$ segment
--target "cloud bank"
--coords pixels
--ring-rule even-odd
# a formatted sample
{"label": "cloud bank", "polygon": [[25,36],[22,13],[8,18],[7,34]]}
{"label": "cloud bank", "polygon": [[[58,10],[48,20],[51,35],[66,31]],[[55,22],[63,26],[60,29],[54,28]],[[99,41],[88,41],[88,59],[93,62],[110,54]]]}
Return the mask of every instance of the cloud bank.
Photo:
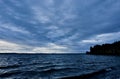
{"label": "cloud bank", "polygon": [[120,24],[119,22],[120,18],[119,13],[120,15],[120,8],[119,10],[120,5],[120,1],[118,0],[112,1],[114,0],[107,0],[103,1],[99,0],[90,0],[92,1],[86,0],[0,0],[0,48],[0,52],[18,52],[49,53],[70,53],[68,52],[76,53],[83,52],[89,49],[89,47],[94,45],[97,44],[107,43],[111,43],[120,39]]}

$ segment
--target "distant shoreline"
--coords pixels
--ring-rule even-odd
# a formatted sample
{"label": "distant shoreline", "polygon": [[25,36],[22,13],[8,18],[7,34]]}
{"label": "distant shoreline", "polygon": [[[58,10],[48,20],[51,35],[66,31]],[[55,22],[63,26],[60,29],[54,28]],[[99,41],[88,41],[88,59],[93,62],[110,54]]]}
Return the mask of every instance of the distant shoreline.
{"label": "distant shoreline", "polygon": [[95,55],[115,55],[120,56],[120,41],[118,41],[111,44],[108,44],[96,45],[92,47],[90,47],[90,51],[88,52],[86,52],[86,54]]}
{"label": "distant shoreline", "polygon": [[77,54],[82,55],[86,55],[86,53],[0,53],[0,55],[3,54],[15,54],[22,55],[20,54],[25,55],[79,55]]}

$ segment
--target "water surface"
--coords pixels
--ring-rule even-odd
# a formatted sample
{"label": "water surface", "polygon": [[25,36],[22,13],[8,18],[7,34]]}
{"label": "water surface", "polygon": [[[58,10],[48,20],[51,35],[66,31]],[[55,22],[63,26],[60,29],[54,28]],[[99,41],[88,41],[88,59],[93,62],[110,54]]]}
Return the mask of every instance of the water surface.
{"label": "water surface", "polygon": [[120,57],[118,56],[102,56],[94,55],[76,54],[0,54],[0,79],[55,79],[67,77],[72,76],[76,76],[85,74],[94,72],[95,71],[106,68],[111,67],[116,67],[120,66]]}

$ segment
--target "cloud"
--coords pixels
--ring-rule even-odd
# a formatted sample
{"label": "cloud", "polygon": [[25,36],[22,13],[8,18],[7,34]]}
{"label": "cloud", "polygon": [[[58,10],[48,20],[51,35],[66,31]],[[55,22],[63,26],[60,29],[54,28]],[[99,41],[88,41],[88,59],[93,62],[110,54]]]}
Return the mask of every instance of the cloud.
{"label": "cloud", "polygon": [[64,53],[69,51],[69,49],[67,47],[54,44],[55,43],[47,43],[49,44],[45,47],[37,47],[32,50],[34,51],[40,53],[38,52],[49,53]]}
{"label": "cloud", "polygon": [[89,50],[90,46],[95,46],[93,45],[99,44],[112,43],[116,41],[119,41],[120,37],[119,34],[120,36],[120,32],[116,32],[112,33],[106,33],[93,36],[92,36],[89,38],[82,40],[79,42],[78,42],[80,46],[78,47],[81,47],[80,50],[84,49],[84,51]]}
{"label": "cloud", "polygon": [[[63,36],[69,33],[70,31],[69,27],[68,29],[62,29],[58,27],[50,27],[50,29],[46,36],[49,38],[54,38]],[[51,28],[52,28],[52,29],[51,30]]]}
{"label": "cloud", "polygon": [[[120,4],[119,0],[115,0],[115,1],[111,0],[107,0],[103,1],[99,0],[90,0],[92,1],[86,0],[29,0],[19,0],[21,1],[15,0],[10,0],[12,1],[6,0],[0,0],[0,40],[8,42],[14,44],[18,45],[19,51],[17,48],[18,52],[26,51],[37,52],[66,52],[67,49],[73,52],[78,52],[82,50],[88,50],[91,45],[106,43],[110,43],[116,40],[119,40],[119,35],[120,27],[119,29],[120,24],[119,22],[120,18],[119,16],[120,12],[119,8]],[[25,49],[21,46],[29,47]],[[62,46],[63,48],[59,48],[58,50],[57,46],[60,47]],[[66,49],[64,49],[65,46]]]}
{"label": "cloud", "polygon": [[30,34],[30,32],[26,30],[25,29],[18,26],[17,27],[13,24],[9,23],[0,23],[1,27],[0,25],[1,28],[6,29],[10,31],[21,33],[26,34]]}
{"label": "cloud", "polygon": [[90,38],[90,39],[80,41],[83,43],[88,43],[89,44],[90,43],[95,44],[99,43],[97,44],[101,43],[105,43],[110,42],[118,41],[120,37],[119,34],[120,36],[120,32],[116,32],[114,33],[110,33],[100,34]]}
{"label": "cloud", "polygon": [[5,41],[1,40],[0,41],[0,53],[62,53],[70,51],[69,50],[67,47],[59,45],[53,43],[49,43],[45,46],[41,47],[34,47],[26,45],[22,45],[18,44]]}
{"label": "cloud", "polygon": [[[51,22],[51,20],[48,13],[51,13],[43,10],[44,11],[40,11],[43,9],[33,6],[35,7],[32,7],[32,9],[34,12],[34,18],[40,22],[41,23],[47,23]],[[46,15],[46,13],[47,13],[47,14]]]}
{"label": "cloud", "polygon": [[14,43],[11,43],[6,41],[0,40],[0,53],[12,53],[19,52],[17,53],[22,52],[20,53],[24,52],[25,48],[25,46],[21,46]]}

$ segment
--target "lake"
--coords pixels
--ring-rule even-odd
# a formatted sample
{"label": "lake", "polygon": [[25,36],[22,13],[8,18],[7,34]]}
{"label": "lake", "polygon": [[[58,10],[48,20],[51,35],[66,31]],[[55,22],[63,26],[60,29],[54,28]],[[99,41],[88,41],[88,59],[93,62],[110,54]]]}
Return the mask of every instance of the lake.
{"label": "lake", "polygon": [[[70,77],[75,76],[81,76],[85,74],[89,74],[103,69],[109,70],[107,71],[111,70],[110,72],[100,73],[90,78],[95,79],[95,78],[100,79],[104,79],[103,77],[105,77],[105,79],[118,79],[116,78],[120,79],[119,74],[115,72],[116,71],[115,68],[117,69],[117,72],[120,68],[119,69],[120,63],[120,57],[118,56],[107,56],[95,55],[77,54],[0,54],[0,79],[58,79]],[[114,74],[116,73],[118,75],[114,75],[110,75],[113,74],[113,70],[114,72]]]}

